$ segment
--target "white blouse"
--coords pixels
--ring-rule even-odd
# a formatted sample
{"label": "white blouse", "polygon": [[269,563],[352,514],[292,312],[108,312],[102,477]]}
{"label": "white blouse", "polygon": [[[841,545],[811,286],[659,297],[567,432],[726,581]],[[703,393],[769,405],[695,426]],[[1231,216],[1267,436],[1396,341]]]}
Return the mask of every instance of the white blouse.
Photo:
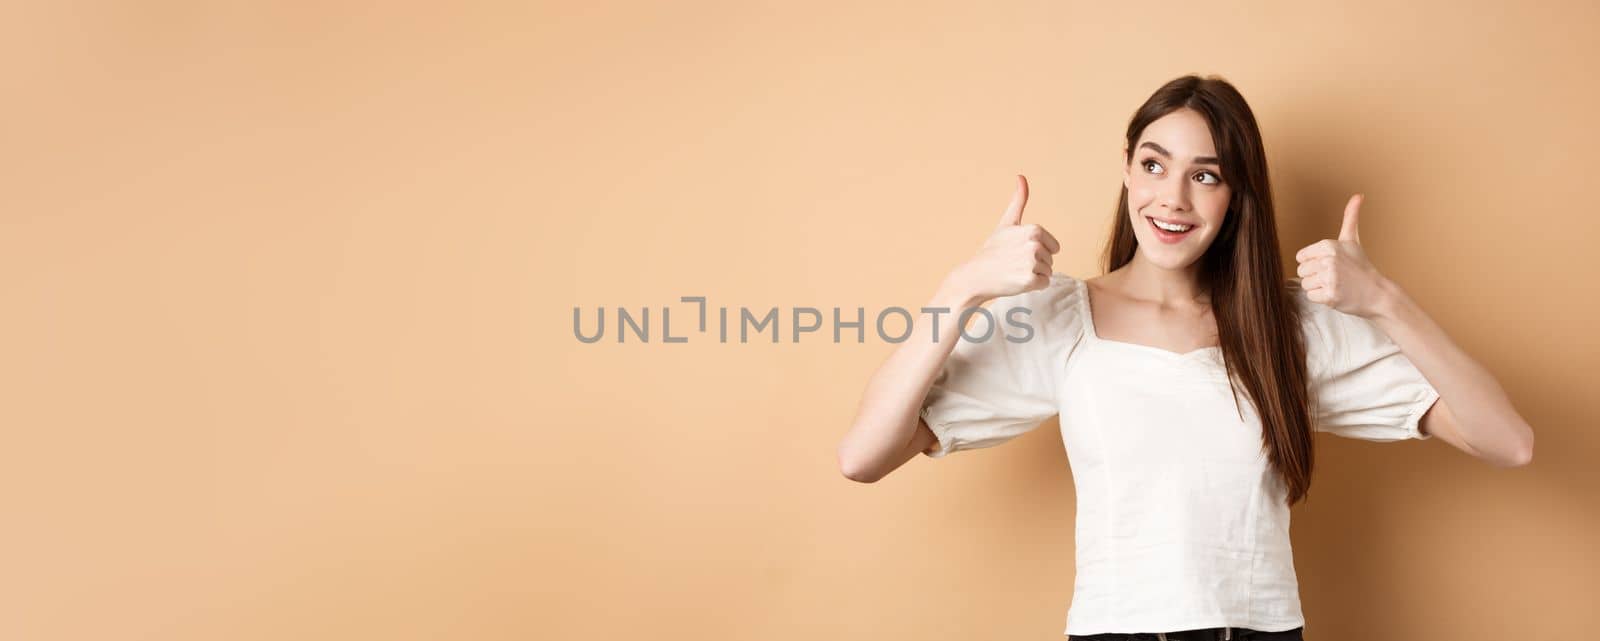
{"label": "white blouse", "polygon": [[[985,342],[960,339],[926,397],[921,414],[939,440],[923,453],[934,459],[955,451],[995,446],[1033,429],[1057,413],[1076,489],[1076,579],[1064,634],[1163,632],[1226,626],[1278,631],[1304,626],[1290,543],[1287,489],[1271,467],[1263,446],[1260,416],[1243,390],[1236,409],[1217,346],[1182,353],[1097,337],[1083,281],[1057,272],[1045,289],[996,299],[989,309],[999,323]],[[1287,282],[1303,310],[1315,429],[1374,442],[1432,438],[1419,432],[1419,420],[1439,394],[1389,338],[1370,321],[1308,300],[1295,278]],[[987,333],[989,321],[979,314],[966,334],[977,339]],[[1031,340],[1013,343],[1027,334],[1017,323],[1032,326]],[[1005,315],[1014,306],[1027,307],[1032,313]]]}

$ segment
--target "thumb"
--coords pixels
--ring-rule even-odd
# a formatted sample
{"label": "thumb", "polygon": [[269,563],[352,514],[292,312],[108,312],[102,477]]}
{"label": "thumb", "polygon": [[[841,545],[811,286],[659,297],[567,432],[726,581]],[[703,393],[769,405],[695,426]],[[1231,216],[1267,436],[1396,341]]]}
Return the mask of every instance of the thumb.
{"label": "thumb", "polygon": [[1360,243],[1358,228],[1358,213],[1364,198],[1362,194],[1356,194],[1351,197],[1346,206],[1341,230],[1339,236],[1339,240],[1346,240]]}
{"label": "thumb", "polygon": [[1000,220],[1000,225],[1019,225],[1028,196],[1028,185],[1025,177],[1018,174],[1018,185],[1008,206]]}

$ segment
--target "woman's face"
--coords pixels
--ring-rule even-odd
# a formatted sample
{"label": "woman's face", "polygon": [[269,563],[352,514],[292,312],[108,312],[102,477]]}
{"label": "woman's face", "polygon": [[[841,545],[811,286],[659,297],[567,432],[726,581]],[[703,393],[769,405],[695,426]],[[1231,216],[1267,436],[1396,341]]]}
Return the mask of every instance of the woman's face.
{"label": "woman's face", "polygon": [[[1138,250],[1148,261],[1168,269],[1186,268],[1204,254],[1220,229],[1230,203],[1231,188],[1223,175],[1207,122],[1197,111],[1183,108],[1159,118],[1146,127],[1133,150],[1124,150],[1124,183],[1128,193],[1129,216],[1138,241]],[[1170,232],[1159,229],[1154,221],[1186,230]]]}

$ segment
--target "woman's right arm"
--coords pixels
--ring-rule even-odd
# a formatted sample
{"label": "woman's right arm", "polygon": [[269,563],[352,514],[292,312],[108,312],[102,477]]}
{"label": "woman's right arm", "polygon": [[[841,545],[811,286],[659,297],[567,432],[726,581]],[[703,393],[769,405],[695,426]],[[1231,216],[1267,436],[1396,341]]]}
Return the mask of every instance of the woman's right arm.
{"label": "woman's right arm", "polygon": [[838,455],[842,473],[852,480],[869,483],[878,480],[903,464],[936,439],[920,415],[922,402],[956,342],[961,328],[956,322],[961,310],[979,303],[963,291],[948,277],[927,306],[951,311],[938,314],[938,336],[933,335],[934,313],[921,313],[914,322],[912,334],[894,350],[868,381],[852,426],[839,446]]}
{"label": "woman's right arm", "polygon": [[1020,223],[1028,193],[1026,179],[1019,175],[1016,191],[999,224],[977,255],[947,274],[926,307],[939,311],[920,312],[909,335],[869,379],[852,425],[837,449],[841,472],[855,482],[876,482],[934,443],[935,437],[920,415],[924,400],[959,338],[961,311],[997,297],[1048,287],[1053,269],[1053,255],[1061,249],[1056,239],[1038,225]]}

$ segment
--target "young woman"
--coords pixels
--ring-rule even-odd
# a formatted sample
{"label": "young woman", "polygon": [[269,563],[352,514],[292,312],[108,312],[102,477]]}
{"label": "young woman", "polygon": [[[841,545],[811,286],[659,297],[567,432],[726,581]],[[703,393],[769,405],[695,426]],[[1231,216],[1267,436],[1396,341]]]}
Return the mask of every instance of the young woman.
{"label": "young woman", "polygon": [[[1010,205],[978,254],[949,272],[928,306],[955,312],[918,318],[910,335],[872,377],[838,455],[845,476],[873,483],[921,452],[928,457],[999,445],[1058,415],[1077,491],[1076,580],[1065,632],[1069,639],[1300,639],[1304,624],[1290,547],[1289,507],[1307,494],[1313,471],[1313,430],[1374,441],[1434,438],[1501,467],[1530,461],[1534,434],[1490,373],[1459,348],[1407,294],[1366,259],[1358,232],[1359,194],[1350,199],[1338,238],[1315,242],[1296,253],[1298,279],[1284,275],[1264,149],[1253,113],[1235,88],[1219,77],[1184,76],[1162,86],[1133,114],[1122,153],[1123,183],[1102,276],[1079,279],[1052,271],[1059,244],[1042,226],[1021,223],[1028,185],[1022,176]],[[964,338],[955,314],[991,301],[987,315],[975,314]]]}

